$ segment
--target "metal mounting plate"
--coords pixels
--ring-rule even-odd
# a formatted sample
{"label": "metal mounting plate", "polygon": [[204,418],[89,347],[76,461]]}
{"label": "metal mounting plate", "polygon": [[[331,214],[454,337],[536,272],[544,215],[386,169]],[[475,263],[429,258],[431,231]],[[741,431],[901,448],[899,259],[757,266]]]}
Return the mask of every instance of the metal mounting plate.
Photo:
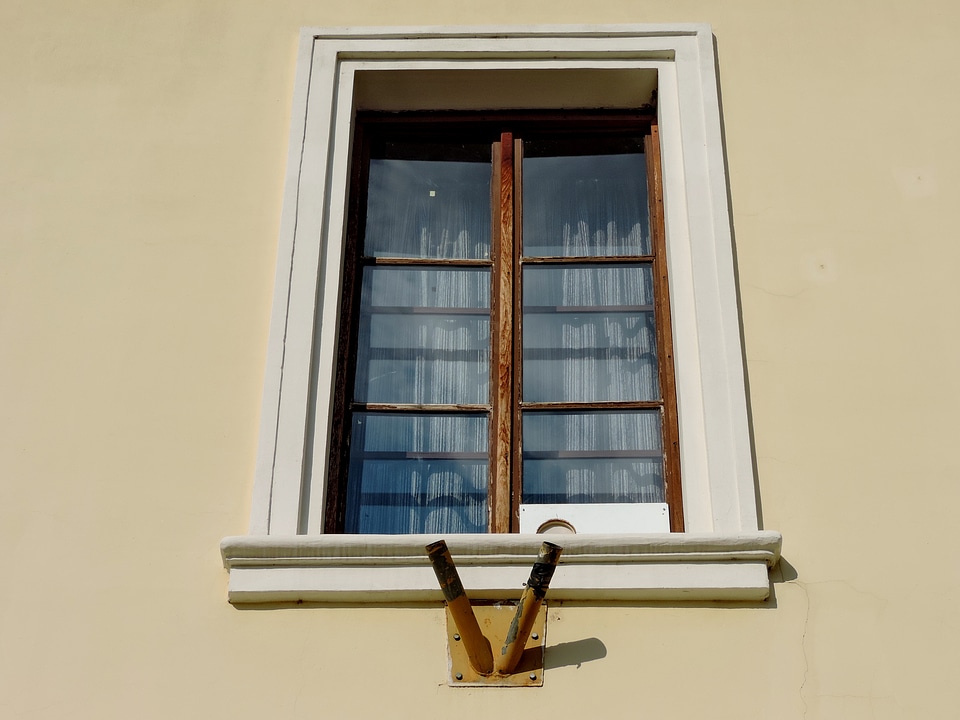
{"label": "metal mounting plate", "polygon": [[[446,611],[446,622],[448,641],[448,666],[449,670],[448,685],[456,687],[480,687],[493,686],[516,687],[539,687],[543,685],[543,661],[546,631],[547,605],[545,601],[540,607],[530,636],[515,671],[509,675],[480,675],[470,664],[462,642],[457,640],[458,630],[448,609]],[[489,640],[495,657],[499,656],[517,608],[517,602],[503,602],[490,605],[472,605],[481,631]]]}

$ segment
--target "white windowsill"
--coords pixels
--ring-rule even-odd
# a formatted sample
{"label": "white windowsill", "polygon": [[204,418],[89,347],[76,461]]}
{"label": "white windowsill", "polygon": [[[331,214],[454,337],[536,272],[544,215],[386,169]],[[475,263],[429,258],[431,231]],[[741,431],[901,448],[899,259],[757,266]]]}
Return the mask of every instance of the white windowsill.
{"label": "white windowsill", "polygon": [[[761,531],[730,536],[695,534],[592,535],[549,536],[565,549],[547,596],[555,600],[760,601],[769,595],[768,571],[780,558],[781,536],[777,532]],[[346,535],[248,536],[227,537],[220,543],[224,564],[230,571],[228,599],[233,603],[304,602],[372,603],[442,601],[442,596],[423,547],[438,538],[434,535]],[[544,535],[448,535],[446,540],[469,596],[474,599],[502,600],[519,597]]]}

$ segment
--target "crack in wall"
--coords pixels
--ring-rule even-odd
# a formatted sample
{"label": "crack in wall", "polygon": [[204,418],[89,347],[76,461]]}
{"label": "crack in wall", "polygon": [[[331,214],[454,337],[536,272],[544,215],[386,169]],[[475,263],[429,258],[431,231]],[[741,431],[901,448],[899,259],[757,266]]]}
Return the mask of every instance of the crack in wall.
{"label": "crack in wall", "polygon": [[801,639],[801,650],[804,664],[803,677],[798,692],[803,708],[802,717],[806,719],[809,708],[804,693],[809,677],[809,658],[807,652],[806,642],[810,616],[810,596],[806,585],[797,579],[789,581],[785,584],[797,586],[802,591],[805,601],[805,607],[803,627]]}

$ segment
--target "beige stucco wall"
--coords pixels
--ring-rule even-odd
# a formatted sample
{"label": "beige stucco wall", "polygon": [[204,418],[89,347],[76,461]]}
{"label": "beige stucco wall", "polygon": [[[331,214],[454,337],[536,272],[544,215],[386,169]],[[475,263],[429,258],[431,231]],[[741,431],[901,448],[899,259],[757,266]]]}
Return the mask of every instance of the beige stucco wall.
{"label": "beige stucco wall", "polygon": [[[960,664],[960,575],[953,551],[960,468],[955,448],[958,336],[957,232],[960,162],[957,28],[960,10],[945,2],[673,2],[359,1],[351,2],[7,2],[0,8],[0,358],[0,717],[7,718],[428,718],[452,715],[465,719],[547,712],[556,717],[631,716],[666,718],[952,718],[960,701],[954,676]],[[298,30],[303,25],[401,25],[710,21],[717,37],[752,416],[764,527],[783,531],[785,563],[774,574],[774,596],[760,607],[553,606],[548,633],[552,665],[541,690],[455,690],[446,687],[442,611],[435,608],[284,608],[239,610],[227,605],[217,541],[245,531],[250,500]]]}

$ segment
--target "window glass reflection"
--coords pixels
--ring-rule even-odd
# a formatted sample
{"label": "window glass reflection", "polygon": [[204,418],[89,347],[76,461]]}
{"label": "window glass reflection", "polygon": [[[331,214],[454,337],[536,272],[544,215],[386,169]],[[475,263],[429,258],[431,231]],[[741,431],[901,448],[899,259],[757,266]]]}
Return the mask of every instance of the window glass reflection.
{"label": "window glass reflection", "polygon": [[571,503],[664,502],[660,410],[634,411],[580,412],[556,412],[528,411],[523,418],[523,503]]}
{"label": "window glass reflection", "polygon": [[487,268],[453,269],[385,267],[364,267],[358,340],[357,367],[354,389],[355,400],[362,402],[427,404],[481,404],[489,401],[490,313],[490,276]]}
{"label": "window glass reflection", "polygon": [[565,148],[533,143],[525,152],[523,164],[523,251],[525,256],[617,256],[650,254],[646,162],[641,140],[622,140],[607,154],[560,154]]}
{"label": "window glass reflection", "polygon": [[526,266],[523,271],[523,399],[527,402],[563,401],[568,402],[633,401],[656,400],[660,398],[651,267],[647,264],[608,266],[564,265],[558,266]]}
{"label": "window glass reflection", "polygon": [[461,533],[486,531],[487,513],[488,422],[486,414],[398,414],[357,412],[353,416],[346,532],[385,534],[410,533]]}
{"label": "window glass reflection", "polygon": [[366,256],[379,257],[482,259],[490,256],[491,219],[490,188],[491,171],[489,146],[420,144],[391,144],[370,161],[364,244]]}

